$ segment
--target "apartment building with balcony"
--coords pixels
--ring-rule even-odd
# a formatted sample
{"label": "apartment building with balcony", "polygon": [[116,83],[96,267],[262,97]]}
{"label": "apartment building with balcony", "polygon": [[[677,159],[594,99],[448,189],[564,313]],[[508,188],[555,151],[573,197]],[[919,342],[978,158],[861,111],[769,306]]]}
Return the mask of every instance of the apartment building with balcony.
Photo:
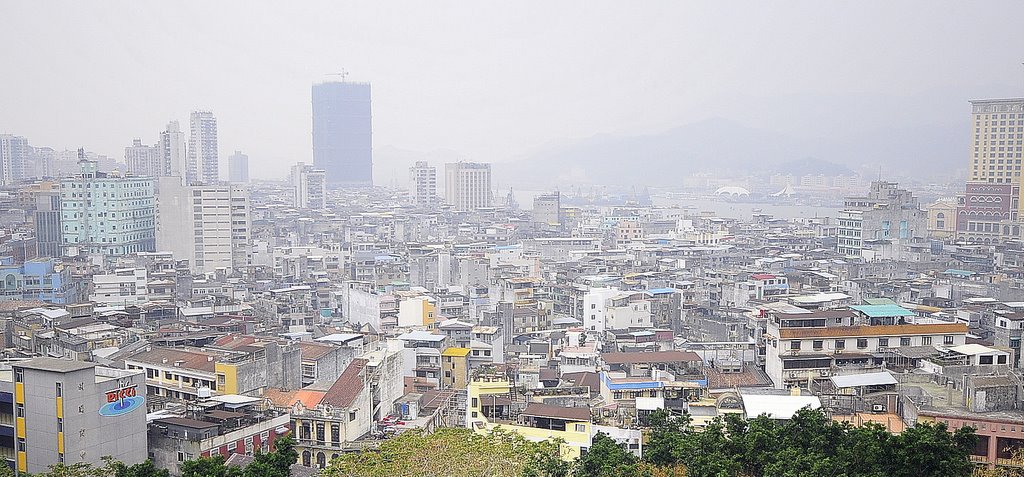
{"label": "apartment building with balcony", "polygon": [[881,368],[886,356],[885,352],[893,348],[917,346],[940,346],[951,347],[966,344],[967,324],[923,319],[913,320],[904,315],[905,309],[892,305],[881,305],[885,308],[873,308],[869,305],[844,309],[790,313],[771,313],[764,336],[766,347],[765,370],[777,389],[809,385],[813,382],[827,380],[834,374],[848,374]]}

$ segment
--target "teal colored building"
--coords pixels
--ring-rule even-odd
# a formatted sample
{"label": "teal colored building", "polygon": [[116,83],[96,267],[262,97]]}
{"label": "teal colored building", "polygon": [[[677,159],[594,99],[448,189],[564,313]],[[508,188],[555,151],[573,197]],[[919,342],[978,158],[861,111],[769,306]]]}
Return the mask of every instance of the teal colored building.
{"label": "teal colored building", "polygon": [[73,255],[84,254],[119,255],[155,251],[155,207],[154,180],[149,177],[139,177],[112,175],[97,171],[95,161],[80,160],[81,173],[74,177],[62,179],[60,189],[61,211],[61,243],[65,253]]}

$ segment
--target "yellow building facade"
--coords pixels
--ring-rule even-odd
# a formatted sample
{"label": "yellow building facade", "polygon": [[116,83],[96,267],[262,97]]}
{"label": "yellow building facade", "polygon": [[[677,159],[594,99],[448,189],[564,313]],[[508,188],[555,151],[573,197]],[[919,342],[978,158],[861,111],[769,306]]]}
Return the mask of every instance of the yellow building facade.
{"label": "yellow building facade", "polygon": [[526,426],[506,419],[495,418],[495,412],[489,408],[502,402],[513,392],[511,385],[504,376],[490,375],[473,376],[468,385],[467,426],[480,434],[485,434],[497,429],[516,433],[528,440],[536,442],[555,439],[561,439],[560,451],[563,459],[572,460],[581,456],[583,451],[591,446],[592,439],[592,423],[588,420],[583,420],[567,422],[564,431]]}

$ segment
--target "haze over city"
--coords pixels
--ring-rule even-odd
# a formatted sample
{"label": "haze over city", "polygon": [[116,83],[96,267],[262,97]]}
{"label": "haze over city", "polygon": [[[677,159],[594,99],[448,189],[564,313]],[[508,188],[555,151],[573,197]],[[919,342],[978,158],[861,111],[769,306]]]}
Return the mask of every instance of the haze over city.
{"label": "haze over city", "polygon": [[[873,152],[917,162],[914,151],[957,167],[967,141],[949,132],[962,130],[967,98],[1018,96],[1024,80],[1019,54],[1024,42],[1015,25],[1024,8],[1020,2],[922,2],[648,3],[639,5],[610,2],[416,2],[362,3],[182,2],[171,5],[158,2],[12,2],[3,8],[11,22],[0,33],[8,56],[0,84],[6,98],[0,112],[0,131],[23,135],[36,144],[73,149],[81,147],[115,158],[134,136],[150,142],[169,119],[183,120],[194,109],[212,110],[219,119],[221,158],[240,148],[251,156],[254,178],[283,178],[290,163],[311,160],[309,84],[340,78],[331,74],[348,71],[348,80],[373,83],[375,168],[383,183],[406,177],[404,159],[413,155],[494,162],[522,159],[596,135],[644,136],[717,117],[810,144],[792,153],[857,166],[857,160],[874,164]],[[864,144],[870,140],[885,140],[883,147]]]}
{"label": "haze over city", "polygon": [[402,476],[573,477],[1021,477],[1024,461],[1024,76],[1021,2],[871,1],[268,2],[106,1],[7,2],[0,10],[0,334],[0,477],[361,477]]}

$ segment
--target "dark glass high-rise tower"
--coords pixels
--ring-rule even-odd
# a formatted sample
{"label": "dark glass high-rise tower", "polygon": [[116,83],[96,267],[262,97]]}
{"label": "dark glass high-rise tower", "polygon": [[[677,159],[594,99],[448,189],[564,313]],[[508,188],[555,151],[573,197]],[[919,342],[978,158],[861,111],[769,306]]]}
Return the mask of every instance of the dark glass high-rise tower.
{"label": "dark glass high-rise tower", "polygon": [[332,186],[357,185],[372,185],[371,97],[369,84],[342,81],[316,84],[312,87],[313,137],[313,162],[315,167],[326,172],[327,183]]}

